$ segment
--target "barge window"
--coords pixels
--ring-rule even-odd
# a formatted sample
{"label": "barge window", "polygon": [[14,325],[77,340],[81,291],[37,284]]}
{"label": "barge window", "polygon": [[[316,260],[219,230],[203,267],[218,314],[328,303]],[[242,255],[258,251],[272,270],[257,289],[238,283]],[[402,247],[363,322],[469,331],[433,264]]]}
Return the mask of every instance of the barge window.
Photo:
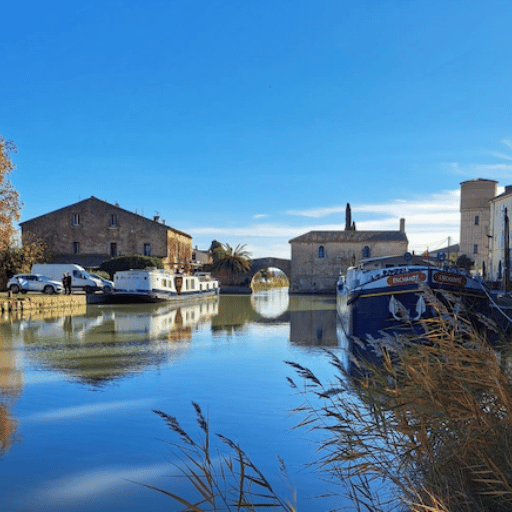
{"label": "barge window", "polygon": [[318,249],[318,258],[324,258],[325,256],[325,251],[324,246],[320,246]]}
{"label": "barge window", "polygon": [[78,226],[80,223],[80,217],[78,213],[73,213],[71,217],[71,224],[74,226]]}
{"label": "barge window", "polygon": [[145,243],[144,246],[144,256],[151,256],[151,244],[147,243]]}
{"label": "barge window", "polygon": [[79,243],[80,242],[73,242],[72,247],[73,254],[79,254],[79,248],[80,250]]}
{"label": "barge window", "polygon": [[110,246],[110,256],[113,257],[117,256],[117,243],[111,243]]}
{"label": "barge window", "polygon": [[118,223],[117,218],[117,214],[110,214],[109,221],[109,226],[112,227],[117,227]]}

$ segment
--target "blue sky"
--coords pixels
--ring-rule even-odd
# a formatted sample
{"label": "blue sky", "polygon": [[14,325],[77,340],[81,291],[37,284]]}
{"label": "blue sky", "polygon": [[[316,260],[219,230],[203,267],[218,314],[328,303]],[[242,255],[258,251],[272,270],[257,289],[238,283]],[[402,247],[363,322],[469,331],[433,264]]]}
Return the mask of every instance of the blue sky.
{"label": "blue sky", "polygon": [[512,1],[401,1],[248,0],[35,2],[22,0],[2,4],[0,91],[0,134],[18,145],[12,181],[23,202],[22,221],[92,196],[148,216],[160,215],[167,224],[193,235],[193,244],[206,249],[213,239],[233,245],[245,244],[254,256],[290,256],[289,239],[314,229],[343,229],[346,203],[350,202],[357,229],[398,229],[400,217],[404,217],[411,249],[437,248],[459,238],[459,182],[479,177],[497,180],[501,186],[512,183]]}

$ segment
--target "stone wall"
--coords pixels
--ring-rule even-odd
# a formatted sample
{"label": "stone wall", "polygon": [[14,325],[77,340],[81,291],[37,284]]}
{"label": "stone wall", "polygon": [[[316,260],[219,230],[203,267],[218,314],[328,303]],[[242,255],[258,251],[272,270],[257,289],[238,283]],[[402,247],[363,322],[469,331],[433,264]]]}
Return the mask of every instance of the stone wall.
{"label": "stone wall", "polygon": [[93,254],[99,262],[107,260],[114,256],[133,254],[156,256],[163,259],[168,269],[174,262],[183,266],[191,261],[192,245],[190,236],[160,222],[156,219],[152,220],[92,197],[88,199],[35,218],[21,224],[23,233],[31,233],[44,240],[48,243],[52,255],[62,261],[62,256],[73,258],[80,262]]}
{"label": "stone wall", "polygon": [[86,313],[86,303],[87,299],[86,295],[40,295],[36,294],[32,295],[12,295],[9,292],[0,294],[0,310],[3,315],[28,315],[32,316],[44,312],[44,317],[47,317],[50,311],[56,316],[61,316],[67,314],[72,310],[75,315],[79,311],[81,315]]}
{"label": "stone wall", "polygon": [[[373,242],[366,241],[358,243],[292,243],[291,281],[290,288],[290,293],[335,293],[337,281],[341,273],[345,272],[349,266],[360,261],[365,247],[369,248],[370,257],[377,257],[404,254],[407,250],[407,241],[399,242]],[[324,257],[319,257],[319,246],[324,246]]]}
{"label": "stone wall", "polygon": [[484,261],[487,265],[489,254],[490,214],[490,201],[496,196],[497,188],[497,182],[493,180],[477,179],[475,180],[469,180],[461,183],[461,190],[460,211],[461,215],[460,234],[460,254],[465,254],[475,262],[475,269],[477,273],[482,273]]}

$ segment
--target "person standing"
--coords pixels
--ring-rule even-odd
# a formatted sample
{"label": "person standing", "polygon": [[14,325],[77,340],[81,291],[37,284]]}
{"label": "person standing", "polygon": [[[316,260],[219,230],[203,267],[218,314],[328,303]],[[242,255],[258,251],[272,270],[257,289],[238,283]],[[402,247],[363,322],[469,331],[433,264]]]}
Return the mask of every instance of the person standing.
{"label": "person standing", "polygon": [[68,273],[64,273],[62,280],[64,288],[64,294],[69,295],[71,295],[71,275]]}

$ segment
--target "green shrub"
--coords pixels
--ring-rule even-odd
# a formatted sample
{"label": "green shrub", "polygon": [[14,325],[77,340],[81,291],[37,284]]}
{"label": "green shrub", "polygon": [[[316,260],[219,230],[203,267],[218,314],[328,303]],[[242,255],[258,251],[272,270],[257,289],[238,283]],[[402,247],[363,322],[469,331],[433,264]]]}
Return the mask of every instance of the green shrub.
{"label": "green shrub", "polygon": [[109,273],[103,270],[89,269],[86,270],[90,273],[93,273],[99,276],[109,280],[111,279]]}
{"label": "green shrub", "polygon": [[108,273],[111,279],[113,279],[114,274],[119,271],[134,269],[144,269],[150,267],[154,267],[159,269],[163,269],[163,264],[161,259],[157,257],[151,257],[139,255],[127,255],[123,256],[119,256],[101,264],[100,270]]}

